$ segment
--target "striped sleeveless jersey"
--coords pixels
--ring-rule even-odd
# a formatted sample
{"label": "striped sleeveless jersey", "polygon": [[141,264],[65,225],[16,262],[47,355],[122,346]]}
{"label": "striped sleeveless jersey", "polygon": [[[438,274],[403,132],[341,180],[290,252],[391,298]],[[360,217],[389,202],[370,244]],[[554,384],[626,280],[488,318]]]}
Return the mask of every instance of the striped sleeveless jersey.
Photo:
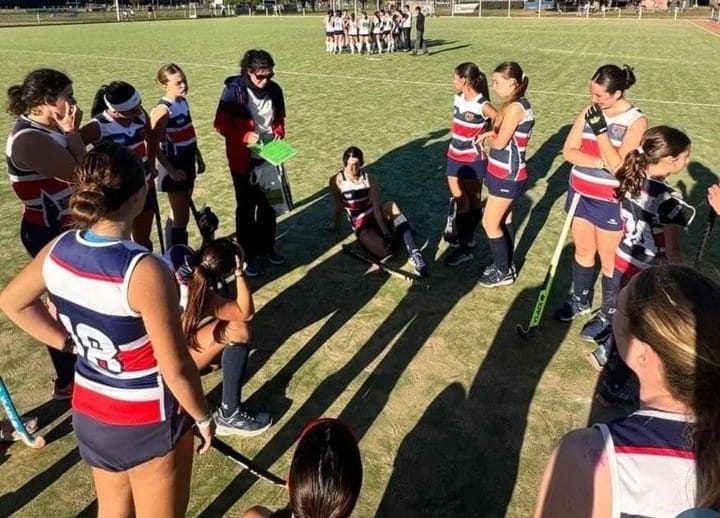
{"label": "striped sleeveless jersey", "polygon": [[[570,185],[575,192],[587,197],[604,201],[616,201],[615,190],[619,185],[618,181],[610,171],[595,167],[587,167],[574,165],[571,170],[570,179]],[[608,129],[607,134],[614,148],[619,149],[631,125],[640,118],[645,116],[637,107],[631,106],[628,110],[616,116],[612,117],[604,115]],[[585,123],[582,134],[581,151],[600,160],[601,157],[596,137],[589,125]]]}
{"label": "striped sleeveless jersey", "polygon": [[43,265],[43,275],[52,301],[57,308],[59,320],[75,340],[78,350],[72,406],[75,411],[103,423],[115,425],[137,425],[157,423],[165,420],[177,409],[174,399],[162,380],[149,338],[140,315],[132,310],[127,299],[130,277],[137,264],[148,252],[145,248],[130,241],[112,240],[90,240],[85,237],[86,231],[73,230],[62,234],[54,243]]}
{"label": "striped sleeveless jersey", "polygon": [[523,97],[516,102],[522,107],[524,114],[523,118],[518,125],[510,140],[504,149],[490,149],[487,172],[500,179],[509,180],[518,182],[527,179],[528,173],[525,157],[527,146],[529,142],[535,121],[532,108],[528,100]]}
{"label": "striped sleeveless jersey", "polygon": [[612,486],[612,518],[648,517],[659,518],[674,518],[682,511],[694,506],[696,486],[694,453],[689,445],[687,422],[686,416],[657,410],[642,410],[608,424],[593,425],[602,433],[605,444],[605,453],[608,459]]}

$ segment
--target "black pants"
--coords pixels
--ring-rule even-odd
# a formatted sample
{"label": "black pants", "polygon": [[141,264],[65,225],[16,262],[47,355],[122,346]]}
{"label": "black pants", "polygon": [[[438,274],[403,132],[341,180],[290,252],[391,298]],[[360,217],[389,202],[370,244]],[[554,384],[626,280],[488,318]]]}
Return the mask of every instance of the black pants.
{"label": "black pants", "polygon": [[237,240],[243,247],[248,261],[254,261],[259,254],[267,253],[273,250],[276,232],[276,214],[260,187],[250,183],[250,175],[232,174],[236,203],[235,219]]}
{"label": "black pants", "polygon": [[415,54],[421,53],[426,54],[428,51],[426,42],[424,38],[424,31],[416,30],[416,36],[414,52]]}
{"label": "black pants", "polygon": [[411,50],[411,28],[402,28],[402,35],[404,47],[407,51]]}

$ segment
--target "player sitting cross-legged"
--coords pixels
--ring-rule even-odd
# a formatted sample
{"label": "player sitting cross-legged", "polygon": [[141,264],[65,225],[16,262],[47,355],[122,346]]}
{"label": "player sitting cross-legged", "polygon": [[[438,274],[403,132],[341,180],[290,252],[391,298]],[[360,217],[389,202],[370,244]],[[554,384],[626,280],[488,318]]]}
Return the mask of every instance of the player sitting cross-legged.
{"label": "player sitting cross-legged", "polygon": [[417,273],[424,277],[429,276],[429,269],[414,239],[412,230],[407,220],[396,203],[392,201],[381,203],[377,178],[363,169],[363,152],[358,147],[350,146],[343,154],[343,169],[329,178],[329,186],[335,200],[334,219],[330,228],[337,230],[340,228],[342,211],[344,211],[359,241],[366,249],[379,258],[384,258],[391,254],[394,238],[401,238]]}

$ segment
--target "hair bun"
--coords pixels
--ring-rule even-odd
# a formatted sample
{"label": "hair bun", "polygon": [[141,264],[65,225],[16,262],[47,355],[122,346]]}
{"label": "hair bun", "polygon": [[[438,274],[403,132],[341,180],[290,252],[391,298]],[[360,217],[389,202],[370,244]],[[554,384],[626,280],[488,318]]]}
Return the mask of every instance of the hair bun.
{"label": "hair bun", "polygon": [[625,89],[628,89],[636,83],[636,78],[634,72],[634,68],[624,63],[622,69],[625,74],[625,80],[626,84]]}

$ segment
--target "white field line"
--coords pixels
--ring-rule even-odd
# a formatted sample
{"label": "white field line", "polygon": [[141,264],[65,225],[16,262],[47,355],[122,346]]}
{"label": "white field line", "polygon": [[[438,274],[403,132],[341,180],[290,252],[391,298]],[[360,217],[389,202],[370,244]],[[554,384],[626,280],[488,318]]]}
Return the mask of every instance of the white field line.
{"label": "white field line", "polygon": [[[449,89],[449,85],[443,82],[413,81],[405,80],[341,75],[320,73],[300,72],[280,69],[276,67],[277,73],[305,77],[330,78],[344,80],[355,81],[359,80],[399,84],[442,87]],[[13,53],[21,53],[54,56],[96,59],[104,61],[111,60],[127,61],[145,63],[162,64],[163,60],[158,60],[120,56],[106,56],[87,54],[57,52],[16,49],[4,49],[0,48],[0,52]],[[699,103],[684,101],[679,101],[639,98],[633,97],[634,101],[671,105],[720,108],[720,104],[714,103]],[[582,98],[588,97],[588,93],[578,93],[530,89],[529,93],[534,94],[560,96],[566,96]],[[195,63],[183,61],[183,65],[188,66],[235,70],[237,66],[210,64],[212,63]]]}
{"label": "white field line", "polygon": [[713,31],[701,25],[697,22],[692,22],[692,25],[703,30],[716,37],[720,37],[720,33],[716,32]]}

